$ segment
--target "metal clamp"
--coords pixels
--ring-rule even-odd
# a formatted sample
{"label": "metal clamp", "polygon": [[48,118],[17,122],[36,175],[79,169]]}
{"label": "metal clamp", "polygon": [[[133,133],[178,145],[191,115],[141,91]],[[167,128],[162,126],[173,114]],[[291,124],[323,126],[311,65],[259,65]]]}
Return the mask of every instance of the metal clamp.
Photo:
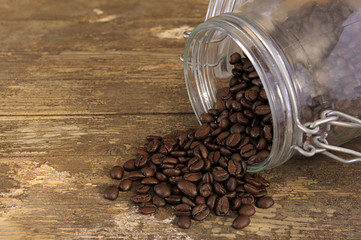
{"label": "metal clamp", "polygon": [[[328,135],[327,132],[331,130],[331,126],[339,126],[343,127],[361,129],[361,119],[360,119],[338,111],[326,110],[321,113],[321,118],[313,122],[307,123],[303,125],[299,125],[300,129],[305,133],[308,138],[312,137],[313,142],[314,146],[307,140],[302,144],[302,135],[300,138],[298,144],[300,145],[293,148],[303,155],[309,157],[313,156],[317,153],[321,153],[327,156],[344,163],[351,163],[361,161],[361,153],[357,151],[341,147],[330,145],[326,139]],[[354,158],[346,159],[336,155],[336,154],[329,152],[330,151],[344,153],[355,156]],[[326,125],[326,132],[321,132],[321,126]],[[343,119],[341,122],[340,118]]]}

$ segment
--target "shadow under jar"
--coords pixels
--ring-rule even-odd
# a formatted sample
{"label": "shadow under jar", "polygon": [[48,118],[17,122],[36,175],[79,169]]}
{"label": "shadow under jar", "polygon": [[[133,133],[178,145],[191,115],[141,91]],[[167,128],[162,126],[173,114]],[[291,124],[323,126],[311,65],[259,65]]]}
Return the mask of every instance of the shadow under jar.
{"label": "shadow under jar", "polygon": [[[233,66],[229,63],[229,58],[236,51],[248,57],[259,75],[267,95],[272,114],[273,126],[273,140],[270,155],[265,160],[248,167],[248,171],[254,172],[279,166],[288,160],[297,152],[309,157],[317,153],[323,153],[344,162],[361,161],[361,153],[343,148],[335,147],[361,135],[361,2],[357,0],[256,0],[252,1],[242,0],[210,0],[206,21],[191,32],[185,33],[187,41],[183,57],[185,77],[189,96],[194,110],[197,117],[213,107],[219,90],[227,86],[232,75]],[[351,153],[357,157],[349,161],[330,154],[330,150],[341,151]]]}

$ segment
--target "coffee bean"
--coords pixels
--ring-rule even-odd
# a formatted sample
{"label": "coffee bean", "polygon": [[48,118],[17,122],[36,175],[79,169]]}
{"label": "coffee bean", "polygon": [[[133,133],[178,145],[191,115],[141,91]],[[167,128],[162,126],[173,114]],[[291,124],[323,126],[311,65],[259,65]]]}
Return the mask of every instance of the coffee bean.
{"label": "coffee bean", "polygon": [[224,187],[223,185],[218,182],[214,182],[213,186],[214,190],[215,193],[222,196],[226,194],[227,192],[227,191]]}
{"label": "coffee bean", "polygon": [[136,168],[140,168],[144,167],[147,163],[148,159],[148,156],[146,155],[138,155],[138,156],[135,160],[134,164]]}
{"label": "coffee bean", "polygon": [[123,164],[124,171],[125,170],[126,171],[134,171],[136,169],[135,164],[135,159],[131,159],[127,161]]}
{"label": "coffee bean", "polygon": [[241,203],[244,204],[253,204],[255,200],[254,201],[254,196],[249,194],[242,194],[244,195],[240,196],[241,200]]}
{"label": "coffee bean", "polygon": [[234,160],[235,159],[230,159],[228,162],[228,170],[229,174],[230,174],[234,176],[240,174],[242,171],[242,167],[240,161]]}
{"label": "coffee bean", "polygon": [[136,192],[140,194],[144,194],[148,193],[151,187],[149,186],[151,185],[141,185],[143,184],[139,185],[136,189]]}
{"label": "coffee bean", "polygon": [[209,172],[208,172],[204,174],[202,178],[202,182],[205,183],[213,184],[213,175]]}
{"label": "coffee bean", "polygon": [[222,216],[226,215],[229,211],[229,201],[227,197],[225,196],[221,197],[217,202],[215,207],[215,211],[216,215],[221,216]]}
{"label": "coffee bean", "polygon": [[161,172],[157,172],[156,171],[155,176],[160,182],[163,182],[168,181],[168,177],[162,173]]}
{"label": "coffee bean", "polygon": [[241,112],[237,112],[237,122],[244,126],[248,125],[249,123],[249,119],[244,116]]}
{"label": "coffee bean", "polygon": [[255,212],[255,208],[251,205],[242,205],[238,210],[238,214],[240,215],[244,215],[249,217],[254,215],[256,211]]}
{"label": "coffee bean", "polygon": [[104,193],[104,198],[110,200],[114,201],[113,200],[117,199],[118,195],[119,195],[119,191],[117,186],[113,185],[108,187],[107,187]]}
{"label": "coffee bean", "polygon": [[205,197],[209,197],[212,193],[213,190],[211,185],[208,183],[203,183],[199,188],[199,192],[201,196]]}
{"label": "coffee bean", "polygon": [[131,189],[132,185],[132,180],[128,179],[123,179],[120,183],[118,187],[119,189],[119,190],[123,191],[127,191]]}
{"label": "coffee bean", "polygon": [[191,226],[191,218],[188,216],[180,216],[177,221],[177,225],[181,228],[185,229],[189,229]]}
{"label": "coffee bean", "polygon": [[166,202],[168,202],[170,204],[177,204],[181,203],[181,201],[182,197],[179,195],[171,195],[165,198]]}
{"label": "coffee bean", "polygon": [[272,205],[273,207],[274,201],[271,197],[263,197],[259,199],[258,199],[256,203],[256,206],[260,208],[270,208]]}
{"label": "coffee bean", "polygon": [[184,174],[183,179],[184,177],[184,180],[192,182],[197,182],[201,180],[203,176],[201,172],[196,172],[194,173],[188,173]]}
{"label": "coffee bean", "polygon": [[150,135],[145,138],[149,141],[153,141],[152,140],[156,139],[160,141],[162,141],[162,137],[160,136]]}
{"label": "coffee bean", "polygon": [[229,60],[230,64],[231,64],[233,65],[239,62],[240,62],[241,58],[241,55],[238,53],[233,53],[230,57],[230,62]]}
{"label": "coffee bean", "polygon": [[181,202],[188,205],[192,207],[195,207],[196,205],[193,201],[188,198],[184,196],[181,198]]}
{"label": "coffee bean", "polygon": [[156,208],[155,204],[148,202],[144,202],[140,204],[139,211],[141,214],[145,214],[146,215],[151,214],[156,212]]}
{"label": "coffee bean", "polygon": [[235,124],[230,128],[230,132],[231,134],[244,133],[245,129],[245,126],[240,125],[242,124],[237,123]]}
{"label": "coffee bean", "polygon": [[240,208],[242,204],[242,202],[240,198],[234,198],[232,204],[233,202],[232,209],[232,210],[236,210]]}
{"label": "coffee bean", "polygon": [[164,169],[163,172],[166,176],[171,177],[179,176],[181,174],[181,170],[177,169]]}
{"label": "coffee bean", "polygon": [[236,229],[242,229],[246,227],[250,224],[250,218],[247,216],[245,215],[241,215],[234,219],[234,220],[232,224],[232,227]]}
{"label": "coffee bean", "polygon": [[230,177],[232,178],[229,178],[226,184],[226,187],[229,192],[235,191],[237,186],[237,183],[235,178],[234,177]]}
{"label": "coffee bean", "polygon": [[228,149],[224,147],[221,147],[220,149],[220,153],[224,156],[230,156],[232,153],[233,152]]}
{"label": "coffee bean", "polygon": [[217,199],[217,195],[213,194],[209,196],[207,200],[207,203],[206,203],[210,210],[213,210],[215,206]]}
{"label": "coffee bean", "polygon": [[168,183],[163,182],[161,183],[160,183],[156,185],[155,185],[153,189],[156,194],[160,197],[163,198],[167,197],[171,195],[171,185]]}
{"label": "coffee bean", "polygon": [[219,181],[217,182],[222,182],[226,181],[229,177],[229,176],[228,172],[221,167],[215,167],[212,172],[212,173],[214,180]]}
{"label": "coffee bean", "polygon": [[122,178],[124,174],[124,169],[120,166],[114,166],[110,171],[110,177],[113,179],[122,179]]}
{"label": "coffee bean", "polygon": [[154,185],[159,183],[159,180],[153,177],[148,177],[150,178],[145,178],[141,180],[141,184],[148,185]]}
{"label": "coffee bean", "polygon": [[153,177],[153,176],[155,173],[156,169],[154,169],[150,167],[144,167],[141,169],[141,173],[146,177]]}
{"label": "coffee bean", "polygon": [[240,142],[241,138],[241,134],[237,133],[233,134],[230,134],[227,139],[226,144],[226,145],[230,147],[234,147]]}
{"label": "coffee bean", "polygon": [[248,89],[245,93],[244,95],[247,100],[250,101],[255,101],[258,97],[258,91],[254,89]]}
{"label": "coffee bean", "polygon": [[197,172],[201,170],[204,166],[204,161],[198,157],[195,157],[190,160],[189,160],[187,165],[190,172]]}
{"label": "coffee bean", "polygon": [[261,184],[261,186],[265,187],[269,187],[270,185],[269,181],[268,181],[258,174],[255,174],[254,178]]}
{"label": "coffee bean", "polygon": [[176,216],[191,216],[191,212],[192,208],[188,205],[183,203],[184,204],[179,204],[174,207],[174,211],[173,211]]}
{"label": "coffee bean", "polygon": [[257,152],[257,150],[256,150],[254,145],[250,144],[247,144],[241,148],[240,153],[242,157],[247,158],[248,158],[256,154]]}
{"label": "coffee bean", "polygon": [[268,141],[270,141],[268,142],[272,141],[273,138],[272,133],[272,127],[269,125],[265,125],[267,126],[264,126],[263,130],[264,138]]}
{"label": "coffee bean", "polygon": [[158,150],[161,145],[161,143],[158,139],[154,139],[150,141],[147,146],[147,152],[150,153],[154,153]]}
{"label": "coffee bean", "polygon": [[162,198],[157,195],[154,195],[152,199],[152,202],[158,207],[164,207],[166,205],[166,201]]}
{"label": "coffee bean", "polygon": [[207,205],[205,204],[200,204],[202,205],[197,205],[197,206],[193,208],[192,213],[192,215],[194,219],[199,221],[203,220],[209,215],[210,211]]}
{"label": "coffee bean", "polygon": [[136,195],[135,194],[132,198],[131,196],[131,200],[136,203],[142,203],[149,202],[152,198],[150,194],[140,194]]}
{"label": "coffee bean", "polygon": [[209,123],[214,122],[215,119],[214,116],[210,115],[212,114],[206,113],[204,113],[200,115],[200,121],[203,123]]}
{"label": "coffee bean", "polygon": [[253,194],[258,194],[260,191],[260,189],[259,189],[253,185],[246,183],[244,186],[245,190],[250,193]]}
{"label": "coffee bean", "polygon": [[267,158],[269,156],[270,152],[266,150],[263,150],[259,152],[258,151],[257,156],[260,158],[258,159],[262,159],[262,160]]}
{"label": "coffee bean", "polygon": [[135,181],[143,179],[145,176],[139,171],[135,171],[128,174],[128,179],[133,180],[131,181]]}
{"label": "coffee bean", "polygon": [[186,195],[190,197],[196,197],[198,193],[197,188],[197,186],[191,182],[183,180],[177,183],[177,187]]}
{"label": "coffee bean", "polygon": [[195,134],[195,138],[198,140],[202,140],[209,136],[209,135],[211,132],[211,127],[209,125],[205,124],[204,124],[196,130]]}
{"label": "coffee bean", "polygon": [[255,114],[262,116],[264,116],[270,113],[270,109],[269,105],[259,105],[261,106],[257,106],[254,111]]}
{"label": "coffee bean", "polygon": [[172,187],[171,191],[173,195],[180,195],[181,193],[181,191],[175,186],[173,187]]}

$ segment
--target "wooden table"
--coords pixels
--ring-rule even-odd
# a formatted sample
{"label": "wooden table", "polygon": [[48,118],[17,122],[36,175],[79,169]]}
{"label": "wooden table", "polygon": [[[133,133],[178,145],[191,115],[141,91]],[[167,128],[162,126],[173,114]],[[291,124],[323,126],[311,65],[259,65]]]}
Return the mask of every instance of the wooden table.
{"label": "wooden table", "polygon": [[[306,159],[298,157],[278,168],[266,171],[264,175],[272,182],[270,192],[276,201],[274,207],[257,212],[248,228],[236,232],[230,225],[235,215],[220,217],[211,216],[202,222],[194,222],[191,229],[183,230],[176,227],[169,209],[162,209],[154,216],[141,216],[129,199],[130,193],[121,193],[119,198],[113,202],[103,199],[103,190],[107,185],[118,182],[109,178],[109,170],[113,165],[120,164],[133,157],[136,147],[142,145],[146,136],[150,134],[165,134],[176,128],[183,129],[198,126],[188,99],[183,76],[183,67],[179,59],[184,49],[183,31],[190,30],[203,21],[208,0],[128,0],[108,1],[92,0],[48,1],[44,0],[24,1],[2,0],[0,4],[0,174],[0,239],[223,239],[361,239],[361,164],[344,165],[321,156]],[[361,138],[345,146],[361,150]]]}

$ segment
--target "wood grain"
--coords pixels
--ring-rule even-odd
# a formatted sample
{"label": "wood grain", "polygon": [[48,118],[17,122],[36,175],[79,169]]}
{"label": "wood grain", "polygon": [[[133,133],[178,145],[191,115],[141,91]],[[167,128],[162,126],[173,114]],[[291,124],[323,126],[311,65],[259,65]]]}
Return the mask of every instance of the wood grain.
{"label": "wood grain", "polygon": [[[183,76],[183,64],[178,60],[183,51],[185,42],[181,36],[182,32],[193,28],[204,20],[208,0],[157,0],[105,1],[93,0],[54,1],[47,0],[23,1],[1,0],[0,8],[0,239],[240,239],[361,239],[361,164],[342,164],[319,155],[311,158],[295,157],[284,165],[263,173],[271,182],[270,193],[276,201],[275,207],[265,210],[258,210],[249,227],[239,232],[230,227],[235,214],[224,217],[209,216],[204,222],[192,221],[192,229],[186,230],[176,228],[170,208],[161,209],[153,216],[142,216],[128,199],[133,193],[121,193],[119,198],[113,202],[103,199],[102,194],[105,187],[118,182],[109,178],[109,169],[133,157],[137,147],[143,145],[145,136],[152,134],[164,135],[175,129],[185,129],[198,126],[188,99]],[[361,151],[361,137],[345,146]]]}

